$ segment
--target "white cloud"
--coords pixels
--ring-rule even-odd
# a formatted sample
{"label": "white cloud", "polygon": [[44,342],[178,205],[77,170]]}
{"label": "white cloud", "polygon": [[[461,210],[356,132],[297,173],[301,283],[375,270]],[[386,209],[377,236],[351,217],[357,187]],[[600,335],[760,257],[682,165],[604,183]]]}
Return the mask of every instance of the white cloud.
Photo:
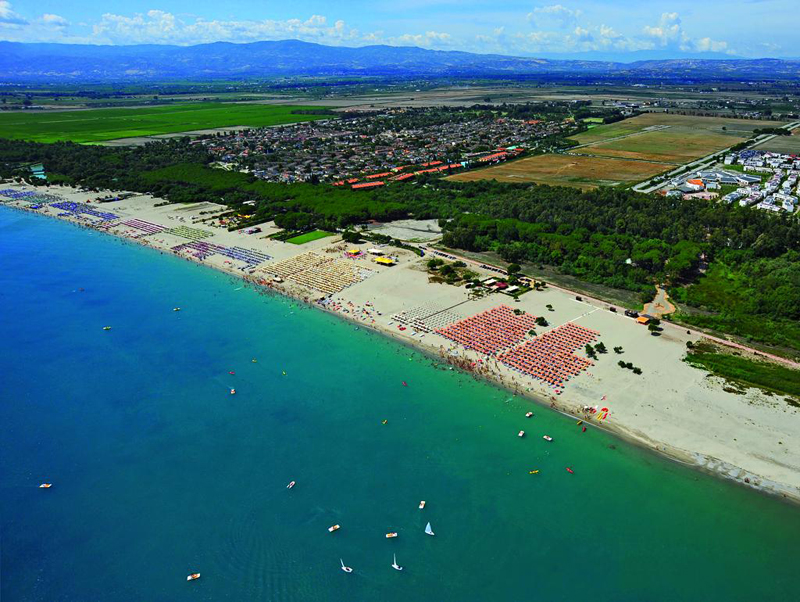
{"label": "white cloud", "polygon": [[438,48],[452,46],[452,36],[447,33],[433,31],[429,31],[423,34],[404,34],[400,36],[390,37],[385,41],[391,44],[405,46],[418,46],[426,48]]}
{"label": "white cloud", "polygon": [[207,20],[200,18],[186,21],[162,10],[152,10],[145,13],[139,13],[129,16],[106,13],[92,28],[93,37],[98,41],[119,44],[144,43],[156,43],[186,45],[219,41],[246,42],[265,40],[297,39],[334,45],[359,40],[360,36],[358,31],[347,26],[344,21],[338,20],[331,25],[325,16],[313,15],[307,19],[248,21]]}
{"label": "white cloud", "polygon": [[573,10],[560,4],[534,8],[532,12],[528,13],[527,17],[530,22],[538,24],[555,21],[564,29],[574,26],[581,15],[582,11],[578,9]]}
{"label": "white cloud", "polygon": [[70,23],[64,18],[58,15],[54,14],[44,13],[40,19],[43,24],[50,27],[57,28],[66,28]]}
{"label": "white cloud", "polygon": [[0,0],[0,24],[9,25],[26,25],[28,21],[12,10],[11,3],[6,0]]}
{"label": "white cloud", "polygon": [[714,40],[708,37],[701,38],[696,40],[691,38],[683,28],[680,15],[676,12],[662,14],[658,24],[654,26],[645,26],[643,30],[646,37],[653,41],[656,46],[665,49],[675,49],[685,52],[725,52],[732,53],[728,46],[727,42]]}

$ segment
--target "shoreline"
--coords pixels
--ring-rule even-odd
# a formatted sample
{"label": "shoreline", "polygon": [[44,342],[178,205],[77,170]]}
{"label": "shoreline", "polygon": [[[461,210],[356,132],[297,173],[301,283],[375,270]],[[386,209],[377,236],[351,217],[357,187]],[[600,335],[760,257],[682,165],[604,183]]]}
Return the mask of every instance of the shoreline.
{"label": "shoreline", "polygon": [[[483,363],[482,355],[463,349],[456,355],[448,354],[443,344],[438,347],[420,339],[400,334],[374,320],[370,323],[359,314],[351,313],[312,300],[312,295],[287,284],[283,286],[269,282],[259,282],[254,276],[236,268],[196,259],[158,246],[147,240],[147,236],[133,237],[110,232],[108,226],[100,227],[74,219],[48,214],[21,206],[4,203],[9,208],[53,218],[86,229],[110,235],[122,242],[133,242],[143,247],[189,261],[199,266],[205,266],[241,281],[261,294],[275,293],[307,306],[323,310],[404,346],[425,356],[517,396],[530,400],[543,407],[547,407],[573,420],[584,420],[587,427],[599,428],[639,448],[655,452],[660,456],[709,475],[739,484],[784,501],[800,504],[800,487],[765,477],[710,454],[692,451],[657,440],[634,428],[616,421],[604,422],[593,420],[591,415],[578,412],[582,404],[576,400],[568,401],[571,396],[558,397],[535,391],[513,375],[507,380],[500,367],[496,373],[489,367],[493,361],[496,367],[498,362],[492,358]],[[339,295],[330,295],[327,300]],[[352,299],[349,304],[355,307]]]}

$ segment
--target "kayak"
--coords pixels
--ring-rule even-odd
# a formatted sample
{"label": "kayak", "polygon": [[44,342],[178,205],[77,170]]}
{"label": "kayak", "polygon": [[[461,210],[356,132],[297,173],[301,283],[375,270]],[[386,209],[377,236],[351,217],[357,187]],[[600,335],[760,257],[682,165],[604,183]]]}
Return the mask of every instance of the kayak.
{"label": "kayak", "polygon": [[574,472],[570,467],[566,467],[566,471],[570,473],[570,474],[574,474]]}

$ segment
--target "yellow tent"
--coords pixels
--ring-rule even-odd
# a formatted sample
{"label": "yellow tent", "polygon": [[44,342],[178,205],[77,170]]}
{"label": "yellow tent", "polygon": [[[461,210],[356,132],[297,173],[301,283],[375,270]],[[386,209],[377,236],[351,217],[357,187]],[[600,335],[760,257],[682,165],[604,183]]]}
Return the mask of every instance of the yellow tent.
{"label": "yellow tent", "polygon": [[394,261],[392,259],[384,257],[378,257],[374,259],[375,263],[377,263],[383,265],[391,266],[394,265]]}

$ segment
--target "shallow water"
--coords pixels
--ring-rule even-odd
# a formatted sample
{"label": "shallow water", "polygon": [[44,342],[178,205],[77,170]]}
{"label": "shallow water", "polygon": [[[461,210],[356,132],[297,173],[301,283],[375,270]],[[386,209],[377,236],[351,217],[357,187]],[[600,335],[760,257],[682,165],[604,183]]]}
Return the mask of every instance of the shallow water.
{"label": "shallow water", "polygon": [[[324,313],[279,297],[265,297],[212,270],[56,221],[0,208],[0,351],[4,373],[0,393],[0,596],[4,601],[261,600],[634,600],[795,600],[796,546],[800,533],[798,508],[684,468],[592,429],[583,434],[574,421],[437,365],[418,353]],[[348,576],[338,569],[340,557],[356,571]],[[186,574],[201,571],[202,579],[187,584]],[[437,536],[423,534],[425,522],[431,521]],[[405,571],[390,569],[394,552]],[[343,526],[336,534],[326,532],[334,522]],[[384,539],[387,531],[399,531],[397,540]]]}

